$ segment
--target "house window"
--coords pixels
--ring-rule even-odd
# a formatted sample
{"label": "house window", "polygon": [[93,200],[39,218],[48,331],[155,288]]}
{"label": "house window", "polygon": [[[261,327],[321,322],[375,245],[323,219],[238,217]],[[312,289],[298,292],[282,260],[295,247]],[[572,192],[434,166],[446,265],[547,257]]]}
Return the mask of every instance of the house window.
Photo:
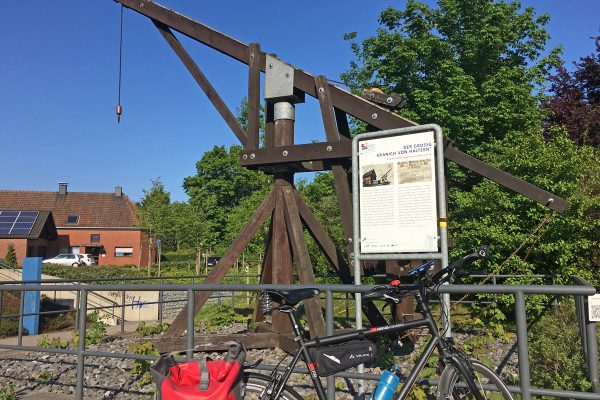
{"label": "house window", "polygon": [[116,247],[115,250],[115,257],[129,257],[133,256],[133,248],[131,247]]}
{"label": "house window", "polygon": [[92,243],[99,243],[100,241],[100,234],[91,234],[90,241]]}
{"label": "house window", "polygon": [[79,215],[69,215],[66,222],[67,224],[71,224],[75,225],[78,224],[79,219]]}

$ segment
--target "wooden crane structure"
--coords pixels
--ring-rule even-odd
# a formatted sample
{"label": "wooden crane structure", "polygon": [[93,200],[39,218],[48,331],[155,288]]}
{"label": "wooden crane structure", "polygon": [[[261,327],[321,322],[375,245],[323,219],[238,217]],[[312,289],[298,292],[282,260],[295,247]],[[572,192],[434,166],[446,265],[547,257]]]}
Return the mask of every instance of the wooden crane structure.
{"label": "wooden crane structure", "polygon": [[[239,161],[244,167],[261,169],[274,175],[273,187],[206,279],[206,283],[219,283],[262,224],[270,217],[270,229],[268,234],[261,283],[292,283],[294,264],[301,283],[314,283],[314,275],[304,234],[304,227],[308,230],[344,283],[353,284],[349,266],[292,184],[296,172],[332,170],[333,174],[349,259],[352,251],[352,206],[348,175],[351,163],[351,142],[347,116],[350,115],[368,124],[373,131],[412,126],[416,124],[377,104],[395,105],[399,102],[392,96],[370,92],[362,98],[331,84],[325,76],[315,76],[265,53],[257,43],[246,44],[152,1],[146,0],[115,0],[124,6],[149,18],[190,73],[244,147]],[[176,37],[174,30],[248,66],[248,123],[245,131],[201,70]],[[568,204],[565,200],[485,163],[458,150],[449,140],[444,143],[444,157],[554,210],[562,212]],[[304,101],[305,94],[319,100],[326,141],[320,143],[298,144],[294,143],[294,107]],[[325,326],[318,300],[314,299],[306,303],[306,312],[311,334],[318,336],[325,335]],[[259,147],[259,117],[261,98],[261,73],[265,73],[265,146]],[[186,328],[187,309],[183,309],[171,325],[165,336],[173,338],[182,335]],[[284,315],[273,315],[273,331],[279,333],[290,330]],[[382,323],[382,317],[375,307],[367,303],[362,309],[372,323]],[[209,298],[210,292],[196,292],[194,304],[194,316]]]}

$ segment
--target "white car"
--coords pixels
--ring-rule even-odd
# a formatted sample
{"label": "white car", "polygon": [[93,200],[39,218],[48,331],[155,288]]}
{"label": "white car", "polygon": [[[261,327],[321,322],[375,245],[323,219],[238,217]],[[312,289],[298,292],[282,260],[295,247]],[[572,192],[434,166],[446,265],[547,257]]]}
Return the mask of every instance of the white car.
{"label": "white car", "polygon": [[[84,265],[88,265],[83,256],[79,254],[59,254],[53,258],[47,259],[42,261],[43,264],[53,264],[70,266],[74,267]],[[94,260],[90,256],[89,259]]]}

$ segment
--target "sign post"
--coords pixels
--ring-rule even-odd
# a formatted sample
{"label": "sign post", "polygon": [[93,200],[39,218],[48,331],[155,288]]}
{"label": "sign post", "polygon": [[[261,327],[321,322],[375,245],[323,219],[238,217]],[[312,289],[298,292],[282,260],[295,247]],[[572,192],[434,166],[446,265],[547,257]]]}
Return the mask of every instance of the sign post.
{"label": "sign post", "polygon": [[[352,152],[353,184],[353,242],[354,250],[352,259],[355,277],[355,284],[360,285],[360,263],[364,260],[414,260],[439,259],[443,268],[448,265],[447,221],[446,206],[446,188],[444,171],[443,138],[441,128],[433,124],[405,128],[359,134],[353,140]],[[362,326],[361,301],[357,294],[356,315],[358,329]],[[446,309],[445,315],[449,315],[449,298],[446,294],[443,298],[443,305]],[[446,335],[451,336],[449,318],[444,322]]]}
{"label": "sign post", "polygon": [[[39,330],[40,295],[40,290],[34,291],[24,291],[22,295],[24,296],[23,307],[22,313],[27,314],[32,314],[23,316],[23,325],[27,330],[29,335],[37,335]],[[23,260],[22,277],[22,281],[37,281],[41,280],[42,261],[42,257],[25,257]],[[23,285],[39,285],[39,283],[26,283]]]}

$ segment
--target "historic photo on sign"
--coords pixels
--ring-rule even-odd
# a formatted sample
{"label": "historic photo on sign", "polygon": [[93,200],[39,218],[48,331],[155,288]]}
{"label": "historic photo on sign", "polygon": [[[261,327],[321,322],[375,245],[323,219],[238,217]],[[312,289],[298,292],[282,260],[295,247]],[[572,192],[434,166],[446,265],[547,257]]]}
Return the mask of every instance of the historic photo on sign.
{"label": "historic photo on sign", "polygon": [[398,174],[398,184],[416,183],[423,182],[429,182],[433,180],[432,165],[432,161],[431,157],[426,159],[422,159],[402,161],[397,164]]}
{"label": "historic photo on sign", "polygon": [[384,163],[386,164],[369,165],[363,166],[362,171],[362,181],[363,187],[371,187],[381,185],[388,185],[394,182],[393,177],[393,167],[392,163]]}

